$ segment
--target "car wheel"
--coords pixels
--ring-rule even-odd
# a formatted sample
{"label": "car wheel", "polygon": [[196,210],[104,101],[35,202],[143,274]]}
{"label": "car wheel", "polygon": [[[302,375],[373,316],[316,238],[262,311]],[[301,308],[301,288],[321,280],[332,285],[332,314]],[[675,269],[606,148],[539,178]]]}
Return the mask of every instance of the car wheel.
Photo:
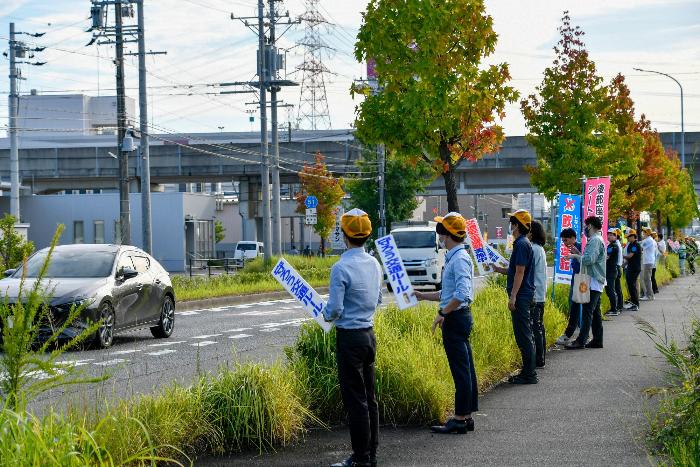
{"label": "car wheel", "polygon": [[157,338],[166,338],[170,337],[174,329],[175,313],[175,307],[174,302],[171,296],[166,295],[161,308],[160,318],[157,326],[150,328],[152,335]]}
{"label": "car wheel", "polygon": [[109,348],[113,343],[115,320],[115,313],[110,303],[103,303],[99,309],[99,319],[101,320],[101,324],[95,336],[95,345],[100,348]]}

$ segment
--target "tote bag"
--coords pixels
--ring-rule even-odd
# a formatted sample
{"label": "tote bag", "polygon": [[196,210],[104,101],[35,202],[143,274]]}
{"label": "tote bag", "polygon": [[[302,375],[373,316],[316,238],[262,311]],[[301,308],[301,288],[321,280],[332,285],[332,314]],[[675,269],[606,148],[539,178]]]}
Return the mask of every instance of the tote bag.
{"label": "tote bag", "polygon": [[582,266],[580,273],[575,274],[572,295],[572,301],[576,303],[583,304],[590,302],[590,289],[591,277],[588,275],[584,266]]}

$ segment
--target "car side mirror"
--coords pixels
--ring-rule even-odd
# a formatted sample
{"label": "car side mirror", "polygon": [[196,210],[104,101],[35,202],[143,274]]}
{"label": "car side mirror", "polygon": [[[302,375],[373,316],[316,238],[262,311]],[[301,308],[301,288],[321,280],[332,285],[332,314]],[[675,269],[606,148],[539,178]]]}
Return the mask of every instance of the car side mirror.
{"label": "car side mirror", "polygon": [[138,273],[137,271],[131,268],[127,268],[125,267],[120,270],[117,274],[117,276],[116,276],[118,280],[127,280],[135,277],[139,274]]}
{"label": "car side mirror", "polygon": [[12,275],[16,272],[16,269],[9,269],[4,271],[3,275],[6,279],[6,277],[10,277]]}

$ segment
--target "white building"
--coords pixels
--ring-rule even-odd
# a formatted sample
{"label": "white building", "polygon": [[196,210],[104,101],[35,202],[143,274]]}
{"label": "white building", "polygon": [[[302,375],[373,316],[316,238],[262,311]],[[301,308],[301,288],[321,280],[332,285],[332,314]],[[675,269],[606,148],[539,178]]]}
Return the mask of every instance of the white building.
{"label": "white building", "polygon": [[[89,96],[81,94],[65,95],[39,95],[32,89],[32,94],[19,96],[18,125],[20,136],[68,136],[110,134],[116,134],[117,110],[117,96]],[[127,126],[133,125],[136,108],[135,101],[127,96],[126,105]]]}

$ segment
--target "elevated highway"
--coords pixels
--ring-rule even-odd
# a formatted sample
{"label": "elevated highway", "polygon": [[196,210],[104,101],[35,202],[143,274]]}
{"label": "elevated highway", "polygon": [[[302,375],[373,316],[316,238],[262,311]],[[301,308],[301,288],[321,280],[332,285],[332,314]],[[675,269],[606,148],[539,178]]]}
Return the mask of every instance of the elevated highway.
{"label": "elevated highway", "polygon": [[[259,184],[260,145],[257,133],[215,133],[184,135],[151,135],[151,179],[153,184],[234,181],[247,182],[252,198]],[[23,186],[35,194],[53,193],[68,189],[116,189],[118,185],[118,166],[116,158],[116,137],[112,135],[35,137],[30,136],[20,138],[20,176]],[[535,151],[522,136],[513,136],[506,139],[500,151],[490,155],[475,163],[463,162],[458,169],[458,194],[533,193],[526,167],[536,164]],[[334,173],[347,177],[362,176],[355,164],[362,151],[361,145],[354,139],[352,130],[282,132],[280,136],[281,179],[283,183],[294,183],[298,181],[297,173],[304,165],[313,162],[317,150],[323,154],[329,167]],[[700,132],[686,133],[686,163],[693,166],[700,149]],[[9,140],[0,138],[0,182],[9,182]],[[129,159],[129,171],[133,186],[132,191],[137,191],[141,170],[137,151]],[[663,144],[678,150],[680,146],[680,133],[662,133]],[[443,178],[439,177],[428,189],[428,193],[444,193]],[[694,180],[696,189],[700,194],[700,175],[696,170]]]}

